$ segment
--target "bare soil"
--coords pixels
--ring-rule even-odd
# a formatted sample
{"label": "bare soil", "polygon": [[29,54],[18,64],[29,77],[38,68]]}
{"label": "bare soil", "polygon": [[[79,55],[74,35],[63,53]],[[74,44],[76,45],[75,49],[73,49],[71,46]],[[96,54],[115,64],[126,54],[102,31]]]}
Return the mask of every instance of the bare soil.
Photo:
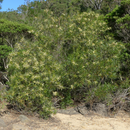
{"label": "bare soil", "polygon": [[130,130],[130,114],[123,111],[119,111],[116,115],[113,116],[113,118],[109,117],[104,117],[100,115],[93,112],[89,113],[85,115],[81,115],[80,113],[70,115],[70,114],[57,113],[56,115],[52,115],[48,120],[38,118],[37,116],[30,116],[24,115],[27,116],[29,119],[29,121],[23,122],[19,119],[19,117],[21,114],[14,111],[10,111],[4,110],[1,115],[0,118],[8,125],[5,127],[0,127],[0,130]]}

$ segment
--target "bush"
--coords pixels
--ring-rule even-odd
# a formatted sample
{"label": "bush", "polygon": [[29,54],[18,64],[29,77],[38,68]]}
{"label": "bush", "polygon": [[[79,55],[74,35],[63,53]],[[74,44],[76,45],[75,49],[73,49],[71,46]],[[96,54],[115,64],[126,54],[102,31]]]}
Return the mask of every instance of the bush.
{"label": "bush", "polygon": [[[25,43],[22,45],[16,43],[15,50],[9,56],[9,60],[10,58],[8,73],[9,73],[10,81],[9,83],[10,89],[8,92],[8,94],[7,98],[10,103],[15,104],[17,103],[19,108],[22,109],[26,109],[29,111],[35,111],[39,113],[42,117],[46,117],[52,113],[53,113],[54,108],[52,106],[51,99],[50,101],[52,91],[51,87],[53,87],[53,85],[51,81],[53,77],[53,73],[52,75],[51,72],[54,68],[54,64],[53,61],[52,56],[49,55],[47,50],[45,51],[36,43],[31,44],[30,42],[24,41],[20,41]],[[53,67],[52,65],[53,62]]]}
{"label": "bush", "polygon": [[[78,14],[70,18],[69,16],[62,15],[62,17],[60,17],[60,26],[57,21],[59,21],[52,18],[55,22],[50,23],[50,25],[54,25],[51,28],[49,27],[45,29],[52,35],[49,35],[53,40],[48,41],[48,44],[53,53],[52,54],[58,62],[62,65],[63,69],[60,73],[61,76],[60,81],[62,85],[65,88],[62,90],[58,90],[59,95],[63,98],[63,104],[67,105],[68,103],[72,103],[71,99],[82,99],[82,96],[86,96],[84,94],[89,89],[97,87],[100,84],[104,84],[105,82],[110,83],[111,83],[118,77],[117,72],[119,71],[120,67],[120,62],[119,58],[121,51],[124,47],[121,43],[117,42],[107,34],[107,31],[111,28],[108,28],[106,23],[103,21],[103,17],[96,13],[93,12],[87,13]],[[82,89],[83,89],[82,93],[80,93],[78,98],[78,92]],[[58,58],[56,57],[55,56],[58,56]],[[57,30],[56,28],[57,25]]]}
{"label": "bush", "polygon": [[100,84],[96,87],[91,89],[87,92],[87,98],[85,100],[88,104],[89,102],[92,108],[93,103],[97,103],[101,102],[107,105],[105,106],[109,106],[108,107],[109,112],[111,110],[117,110],[122,109],[128,111],[129,109],[128,107],[129,103],[129,99],[130,99],[129,95],[130,89],[129,91],[130,87],[129,89],[130,80],[128,79],[125,80],[125,81],[118,83],[114,82],[116,83],[110,83]]}
{"label": "bush", "polygon": [[129,69],[130,65],[130,37],[129,32],[130,34],[130,0],[122,0],[120,6],[116,6],[112,11],[105,16],[105,20],[106,19],[108,24],[111,28],[111,31],[110,31],[112,35],[113,35],[116,40],[121,41],[123,42],[126,48],[122,51],[121,60],[120,58],[121,62],[121,67],[122,65],[120,72],[124,78],[130,77],[130,73]]}
{"label": "bush", "polygon": [[[72,17],[67,16],[64,14],[57,19],[47,10],[45,10],[44,15],[48,18],[41,21],[41,18],[37,18],[34,22],[37,26],[35,33],[37,37],[37,41],[32,44],[28,41],[20,41],[24,44],[16,44],[15,49],[9,56],[9,67],[8,71],[10,79],[10,84],[9,82],[10,89],[8,93],[8,100],[13,103],[18,103],[21,108],[26,108],[32,111],[36,111],[43,116],[47,117],[46,116],[52,113],[53,109],[51,104],[51,100],[54,96],[58,98],[62,107],[66,106],[72,103],[72,101],[79,97],[84,97],[89,89],[96,88],[97,86],[106,82],[109,83],[113,82],[117,77],[117,73],[120,68],[119,60],[119,56],[121,52],[122,48],[125,48],[122,44],[115,41],[106,33],[109,29],[104,21],[102,16],[93,12],[87,13],[78,14]],[[77,92],[84,88],[84,92],[77,96]]]}

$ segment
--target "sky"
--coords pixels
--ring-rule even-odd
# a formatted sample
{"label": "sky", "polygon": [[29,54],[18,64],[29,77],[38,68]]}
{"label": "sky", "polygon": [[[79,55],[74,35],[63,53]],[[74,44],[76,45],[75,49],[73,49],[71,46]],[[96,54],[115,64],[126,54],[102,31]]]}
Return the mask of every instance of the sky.
{"label": "sky", "polygon": [[[22,5],[26,4],[25,0],[3,0],[3,1],[1,5],[2,9],[0,11],[7,11],[8,9],[9,8],[14,10],[18,10],[16,9],[21,5]],[[29,0],[32,1],[34,0]]]}

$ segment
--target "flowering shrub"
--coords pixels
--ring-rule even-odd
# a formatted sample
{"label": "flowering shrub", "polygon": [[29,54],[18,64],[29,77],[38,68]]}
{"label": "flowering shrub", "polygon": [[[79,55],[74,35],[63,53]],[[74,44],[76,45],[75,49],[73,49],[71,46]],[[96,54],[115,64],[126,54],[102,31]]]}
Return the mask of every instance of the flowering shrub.
{"label": "flowering shrub", "polygon": [[[10,90],[8,93],[8,100],[13,104],[17,103],[19,108],[25,108],[28,110],[33,111],[37,111],[41,116],[46,117],[52,113],[54,109],[50,101],[51,94],[52,92],[51,87],[53,87],[53,74],[51,74],[55,68],[56,64],[54,63],[53,63],[53,58],[50,54],[49,56],[49,51],[45,51],[36,43],[31,44],[30,42],[23,39],[20,41],[25,43],[23,44],[25,45],[16,43],[14,50],[9,56],[9,60],[10,59],[8,72],[10,77],[10,83],[9,81]],[[53,66],[52,67],[52,62],[53,64]]]}
{"label": "flowering shrub", "polygon": [[76,99],[78,97],[77,93],[81,88],[86,90],[79,96],[84,97],[88,89],[95,88],[100,84],[107,82],[111,83],[117,77],[117,73],[120,67],[119,62],[119,56],[121,52],[122,48],[125,48],[122,44],[115,41],[106,33],[109,29],[104,21],[100,15],[93,12],[87,13],[78,14],[70,18],[70,17],[63,14],[57,19],[51,15],[54,15],[46,9],[43,13],[45,17],[41,21],[41,17],[36,17],[34,21],[34,25],[38,28],[35,30],[36,40],[33,44],[26,40],[21,41],[22,45],[16,44],[15,49],[10,55],[9,58],[10,59],[8,72],[10,76],[10,88],[8,99],[13,103],[17,102],[22,107],[28,108],[32,111],[38,111],[41,115],[46,116],[52,113],[53,109],[51,103],[51,99],[55,96],[61,100],[61,106],[65,106],[72,103],[72,99]]}
{"label": "flowering shrub", "polygon": [[[122,49],[125,48],[121,43],[117,42],[111,37],[105,33],[111,29],[107,27],[107,23],[103,21],[103,17],[96,13],[92,12],[88,13],[84,12],[84,13],[80,14],[70,17],[64,14],[58,19],[54,18],[50,13],[49,19],[43,20],[40,26],[39,30],[41,31],[40,35],[43,35],[43,39],[42,43],[46,38],[46,43],[44,47],[46,47],[50,49],[52,53],[51,53],[57,62],[62,65],[63,69],[59,74],[61,75],[60,81],[63,87],[64,87],[63,91],[57,90],[60,94],[65,102],[69,102],[66,99],[76,98],[77,96],[76,90],[84,88],[86,90],[89,88],[95,87],[102,83],[109,82],[113,82],[113,80],[117,78],[117,73],[120,67],[119,55],[120,55]],[[49,14],[49,11],[46,12]],[[83,95],[85,94],[80,94]]]}

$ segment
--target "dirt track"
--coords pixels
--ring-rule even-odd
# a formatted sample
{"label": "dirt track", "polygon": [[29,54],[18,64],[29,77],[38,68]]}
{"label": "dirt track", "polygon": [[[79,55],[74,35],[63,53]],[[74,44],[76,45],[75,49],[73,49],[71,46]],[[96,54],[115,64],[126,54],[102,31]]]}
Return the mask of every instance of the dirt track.
{"label": "dirt track", "polygon": [[0,126],[0,130],[37,130],[130,130],[130,117],[127,113],[123,112],[119,112],[114,118],[107,117],[103,117],[97,114],[89,115],[84,115],[84,116],[80,114],[70,115],[58,113],[48,120],[40,119],[36,117],[29,117],[28,115],[29,121],[24,122],[20,121],[19,116],[19,114],[8,113],[1,117],[6,123],[7,125],[8,126],[3,128],[1,127]]}
{"label": "dirt track", "polygon": [[86,114],[86,116],[78,115],[71,115],[71,116],[69,115],[57,114],[56,117],[61,120],[62,123],[68,124],[70,125],[72,130],[130,130],[130,120],[129,116],[120,113],[119,115],[118,115],[114,118],[108,118],[107,116],[107,118],[96,115],[88,116],[88,118]]}

